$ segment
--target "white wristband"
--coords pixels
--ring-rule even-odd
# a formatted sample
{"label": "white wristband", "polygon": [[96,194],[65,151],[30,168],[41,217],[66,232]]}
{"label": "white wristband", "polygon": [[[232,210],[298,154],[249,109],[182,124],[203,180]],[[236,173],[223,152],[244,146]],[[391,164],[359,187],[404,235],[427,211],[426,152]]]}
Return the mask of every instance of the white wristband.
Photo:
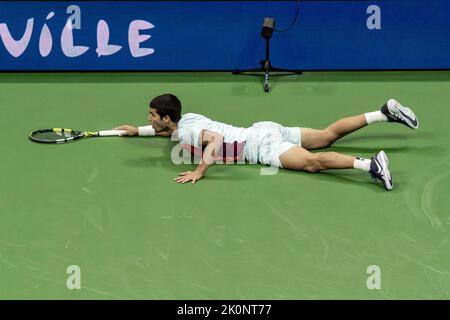
{"label": "white wristband", "polygon": [[156,133],[152,125],[148,125],[150,126],[146,126],[138,127],[138,135],[141,136],[155,136],[156,134]]}

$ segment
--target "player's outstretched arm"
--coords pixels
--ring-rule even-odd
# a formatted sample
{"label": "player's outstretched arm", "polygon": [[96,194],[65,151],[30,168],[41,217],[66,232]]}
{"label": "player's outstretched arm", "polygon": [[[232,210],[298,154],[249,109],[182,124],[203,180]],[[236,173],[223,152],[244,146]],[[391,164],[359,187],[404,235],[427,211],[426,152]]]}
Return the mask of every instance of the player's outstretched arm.
{"label": "player's outstretched arm", "polygon": [[168,131],[162,131],[156,132],[153,127],[152,125],[137,127],[129,125],[123,125],[113,129],[114,130],[123,130],[126,132],[120,135],[123,136],[157,136],[170,137],[171,133]]}
{"label": "player's outstretched arm", "polygon": [[183,183],[191,181],[194,183],[202,178],[207,170],[214,162],[216,156],[219,152],[223,145],[224,137],[217,133],[207,130],[203,130],[200,136],[201,141],[204,146],[206,143],[206,148],[204,149],[202,158],[200,162],[195,171],[189,171],[180,173],[178,178],[173,179],[179,183]]}
{"label": "player's outstretched arm", "polygon": [[120,136],[136,136],[139,134],[138,129],[139,128],[129,125],[122,125],[113,129],[114,130],[122,130],[126,131]]}

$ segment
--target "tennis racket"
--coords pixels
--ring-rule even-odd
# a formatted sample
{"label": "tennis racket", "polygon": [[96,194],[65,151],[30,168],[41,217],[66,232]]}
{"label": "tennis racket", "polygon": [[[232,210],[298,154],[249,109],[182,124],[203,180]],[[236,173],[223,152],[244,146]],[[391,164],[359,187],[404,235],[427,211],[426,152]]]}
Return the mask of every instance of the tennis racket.
{"label": "tennis racket", "polygon": [[43,143],[65,143],[88,137],[113,136],[118,136],[126,132],[125,130],[107,130],[94,132],[75,130],[70,129],[66,128],[50,128],[46,129],[42,129],[34,131],[28,137],[33,141]]}

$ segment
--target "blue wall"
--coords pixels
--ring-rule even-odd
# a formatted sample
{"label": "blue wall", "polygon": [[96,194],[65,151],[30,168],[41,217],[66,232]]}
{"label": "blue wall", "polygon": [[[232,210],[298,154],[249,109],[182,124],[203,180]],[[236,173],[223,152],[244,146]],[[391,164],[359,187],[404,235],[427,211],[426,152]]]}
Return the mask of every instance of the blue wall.
{"label": "blue wall", "polygon": [[[7,27],[14,40],[19,40],[24,34],[28,19],[33,18],[33,28],[28,45],[20,56],[14,58],[6,48],[4,41],[0,38],[0,70],[233,70],[259,66],[259,62],[264,56],[264,42],[259,33],[265,16],[276,18],[278,28],[286,28],[295,16],[296,1],[55,1],[0,1],[0,29]],[[298,21],[288,33],[273,33],[271,55],[273,65],[297,70],[386,69],[429,69],[450,68],[450,0],[443,0],[313,1],[300,1],[300,13]],[[61,35],[67,19],[71,15],[66,12],[68,5],[78,5],[81,10],[81,30],[73,30],[74,45],[90,47],[85,53],[76,57],[66,57],[61,47]],[[141,43],[140,47],[152,49],[154,53],[133,58],[129,46],[129,24],[135,20],[144,20],[152,24],[153,28],[139,31],[141,35],[151,35],[149,39]],[[97,42],[97,26],[100,19],[108,24],[110,35],[109,44],[122,46],[121,50],[112,55],[99,57],[96,52]],[[39,46],[41,30],[46,22],[52,37],[52,49],[45,58],[40,53]],[[368,30],[367,21],[372,14],[366,11],[370,5],[377,5],[381,11],[381,29]],[[54,17],[46,21],[49,12],[54,12]]]}

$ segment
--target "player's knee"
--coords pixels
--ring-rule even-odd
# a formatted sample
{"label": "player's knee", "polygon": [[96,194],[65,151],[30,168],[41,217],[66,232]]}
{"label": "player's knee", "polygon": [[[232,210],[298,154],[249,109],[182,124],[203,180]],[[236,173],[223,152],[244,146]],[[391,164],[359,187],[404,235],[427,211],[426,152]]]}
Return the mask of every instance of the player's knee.
{"label": "player's knee", "polygon": [[316,159],[318,158],[314,156],[309,159],[308,158],[302,170],[313,173],[321,170],[322,168],[319,159]]}
{"label": "player's knee", "polygon": [[339,138],[337,134],[332,131],[328,130],[329,129],[325,129],[322,131],[323,137],[323,141],[324,147],[329,146],[330,146]]}

